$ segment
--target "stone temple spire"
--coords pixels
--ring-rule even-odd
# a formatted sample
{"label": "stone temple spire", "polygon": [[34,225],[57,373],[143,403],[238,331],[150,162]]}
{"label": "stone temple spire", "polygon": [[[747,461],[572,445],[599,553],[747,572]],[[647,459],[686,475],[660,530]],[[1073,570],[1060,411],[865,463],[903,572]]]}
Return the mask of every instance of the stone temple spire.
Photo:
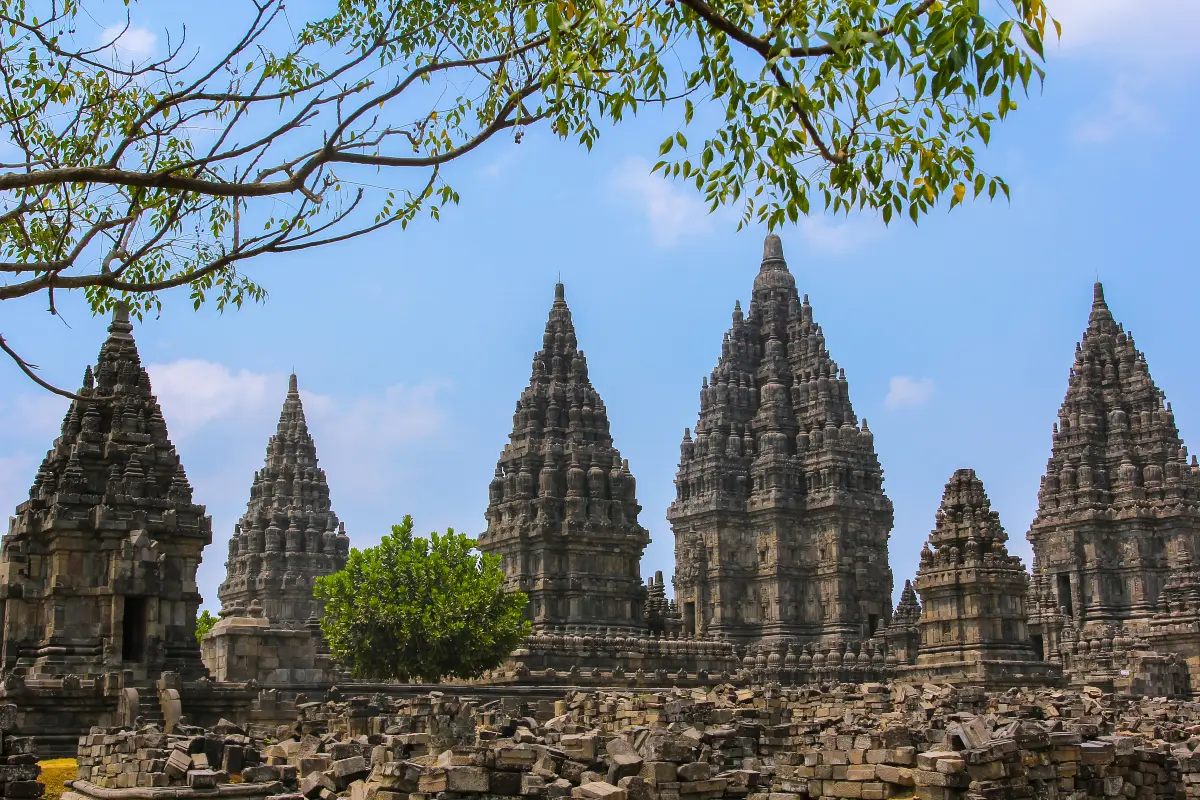
{"label": "stone temple spire", "polygon": [[1151,377],[1145,356],[1136,348],[1132,334],[1113,320],[1100,283],[1096,283],[1087,329],[1077,347],[1065,397],[1053,433],[1051,455],[1040,487],[1038,513],[1027,535],[1035,551],[1035,589],[1050,639],[1055,625],[1070,617],[1073,628],[1085,635],[1096,628],[1151,617],[1173,564],[1191,563],[1200,541],[1200,489],[1194,457],[1190,464],[1169,403]]}
{"label": "stone temple spire", "polygon": [[900,624],[907,625],[916,624],[920,618],[921,608],[917,595],[911,581],[907,580],[893,614],[893,624]]}
{"label": "stone temple spire", "polygon": [[578,344],[563,285],[558,283],[540,349],[533,358],[531,381],[516,403],[511,436],[501,455],[490,488],[486,531],[479,536],[479,549],[501,555],[509,588],[529,594],[529,614],[538,630],[564,625],[609,626],[622,629],[643,628],[646,591],[640,577],[640,557],[650,537],[639,523],[635,479],[612,442],[605,405],[590,381],[586,359]]}
{"label": "stone temple spire", "polygon": [[792,640],[828,644],[871,636],[890,619],[892,579],[886,556],[893,509],[882,488],[883,477],[866,421],[859,422],[851,405],[845,372],[831,357],[807,296],[800,297],[777,235],[767,237],[747,314],[737,302],[716,366],[702,384],[696,433],[685,431],[676,483],[678,496],[667,514],[676,537],[676,595],[687,631],[721,633],[744,642]]}
{"label": "stone temple spire", "polygon": [[1008,553],[1006,546],[1007,536],[980,480],[972,469],[959,469],[951,477],[936,515],[936,525],[921,553],[920,566],[914,585],[921,597],[920,638],[917,666],[928,666],[984,661],[1037,661],[1029,635],[1027,610],[1028,576],[1019,558]]}
{"label": "stone temple spire", "polygon": [[135,344],[128,309],[121,305],[115,312],[95,367],[86,368],[81,387],[66,413],[60,434],[36,474],[28,500],[18,506],[4,541],[0,571],[0,596],[3,600],[3,669],[23,668],[29,676],[127,671],[135,682],[152,679],[163,670],[178,672],[190,679],[204,673],[193,628],[200,600],[195,576],[204,546],[211,542],[211,522],[202,506],[193,503],[192,489],[172,442]]}
{"label": "stone temple spire", "polygon": [[226,579],[217,592],[222,602],[221,616],[241,617],[259,608],[273,627],[304,629],[311,617],[321,613],[313,594],[314,579],[343,569],[349,550],[349,539],[331,506],[329,488],[324,470],[319,468],[315,444],[307,426],[296,376],[292,375],[275,434],[268,441],[264,467],[255,473],[247,509],[230,539]]}

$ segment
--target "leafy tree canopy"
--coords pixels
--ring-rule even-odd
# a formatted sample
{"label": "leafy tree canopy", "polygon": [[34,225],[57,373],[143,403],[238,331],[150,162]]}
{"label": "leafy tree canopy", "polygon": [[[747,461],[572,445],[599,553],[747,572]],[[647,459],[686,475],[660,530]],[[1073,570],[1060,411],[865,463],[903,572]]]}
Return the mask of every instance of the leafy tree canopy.
{"label": "leafy tree canopy", "polygon": [[[44,292],[53,312],[56,292],[84,291],[93,310],[103,313],[124,297],[138,314],[157,307],[159,291],[186,286],[197,306],[210,299],[221,309],[265,297],[264,289],[240,269],[246,260],[329,245],[440,212],[460,198],[441,170],[501,136],[519,142],[525,128],[537,124],[590,148],[606,122],[618,122],[650,103],[675,109],[655,170],[694,185],[713,207],[736,203],[744,221],[777,227],[821,207],[839,213],[861,208],[916,221],[946,197],[951,208],[971,196],[1009,194],[1004,179],[987,171],[976,152],[1041,72],[1047,24],[1057,28],[1043,0],[340,0],[306,21],[285,15],[283,0],[236,4],[229,48],[196,47],[178,29],[159,55],[131,62],[118,34],[100,35],[101,0],[0,0],[0,250],[0,301]],[[0,337],[0,346],[36,381],[32,367]],[[205,4],[185,4],[186,13],[211,14]]]}
{"label": "leafy tree canopy", "polygon": [[500,664],[528,633],[530,626],[523,616],[528,599],[521,593],[506,593],[498,556],[477,553],[474,540],[451,529],[444,534],[432,533],[429,540],[415,535],[410,515],[376,546],[364,550],[352,549],[344,570],[317,580],[314,595],[324,603],[323,630],[335,659],[360,679],[405,681],[416,678],[435,681],[445,678],[471,679]]}
{"label": "leafy tree canopy", "polygon": [[197,617],[196,626],[196,637],[198,641],[202,641],[204,636],[214,627],[218,620],[206,609]]}

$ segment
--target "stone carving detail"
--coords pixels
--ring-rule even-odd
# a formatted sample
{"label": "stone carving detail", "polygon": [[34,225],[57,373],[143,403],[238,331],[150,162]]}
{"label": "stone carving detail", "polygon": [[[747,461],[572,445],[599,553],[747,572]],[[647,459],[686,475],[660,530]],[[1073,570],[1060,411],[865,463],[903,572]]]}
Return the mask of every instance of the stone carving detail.
{"label": "stone carving detail", "polygon": [[126,308],[115,312],[95,368],[87,367],[78,395],[89,399],[72,401],[56,441],[38,470],[28,500],[17,507],[0,555],[0,594],[3,604],[3,670],[21,669],[28,677],[99,674],[108,666],[121,668],[136,681],[151,679],[166,668],[192,679],[204,673],[193,625],[201,598],[195,580],[204,546],[211,542],[211,522],[202,506],[192,503],[192,489],[172,443],[137,350]]}
{"label": "stone carving detail", "polygon": [[646,589],[640,576],[640,558],[650,538],[637,519],[642,507],[637,503],[635,480],[612,441],[605,405],[590,381],[584,351],[580,351],[562,283],[558,283],[543,338],[543,347],[534,355],[531,381],[517,402],[512,434],[500,457],[490,488],[486,531],[479,536],[479,549],[501,555],[509,589],[524,591],[529,597],[529,612],[536,631],[556,626],[584,624],[643,630]]}
{"label": "stone carving detail", "polygon": [[777,236],[767,236],[761,270],[756,278],[748,315],[735,303],[732,326],[724,338],[717,366],[703,382],[695,437],[685,429],[676,484],[678,494],[667,515],[676,538],[676,597],[687,633],[721,633],[740,643],[795,641],[799,643],[859,642],[883,630],[891,616],[892,573],[888,565],[887,543],[892,523],[892,504],[883,492],[883,475],[866,421],[858,422],[850,402],[845,374],[825,348],[825,338],[806,296],[801,301]]}
{"label": "stone carving detail", "polygon": [[248,617],[252,606],[260,608],[258,616],[265,616],[273,628],[305,630],[311,617],[321,617],[319,603],[313,596],[314,579],[343,569],[349,553],[349,539],[331,506],[329,488],[324,470],[319,467],[315,444],[307,426],[296,377],[293,373],[275,434],[268,441],[264,467],[255,473],[247,509],[230,538],[226,578],[217,591],[222,604],[221,616]]}

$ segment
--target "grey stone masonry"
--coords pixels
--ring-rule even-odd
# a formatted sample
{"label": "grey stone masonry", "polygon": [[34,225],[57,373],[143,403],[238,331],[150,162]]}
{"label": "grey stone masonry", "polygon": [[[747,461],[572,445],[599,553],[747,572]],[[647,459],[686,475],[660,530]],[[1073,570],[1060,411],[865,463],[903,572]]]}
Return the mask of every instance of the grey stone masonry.
{"label": "grey stone masonry", "polygon": [[512,434],[502,453],[490,486],[486,530],[478,537],[480,550],[501,555],[508,588],[529,595],[529,613],[536,630],[575,625],[644,629],[646,590],[640,575],[640,558],[650,538],[639,522],[635,480],[614,445],[605,406],[589,378],[586,358],[578,343],[563,285],[559,282],[543,338],[543,347],[534,355],[532,379],[517,402]]}
{"label": "grey stone masonry", "polygon": [[1101,284],[1096,282],[1088,326],[1076,351],[1065,397],[1053,433],[1052,452],[1040,487],[1038,513],[1027,535],[1034,551],[1035,628],[1046,637],[1047,653],[1055,653],[1062,638],[1112,636],[1112,627],[1145,622],[1154,616],[1165,588],[1169,597],[1178,595],[1180,586],[1167,584],[1173,568],[1181,579],[1194,567],[1200,539],[1200,470],[1193,455],[1190,465],[1170,405],[1152,379],[1144,354],[1135,347],[1133,336],[1112,318]]}
{"label": "grey stone masonry", "polygon": [[275,434],[269,438],[264,467],[255,473],[246,510],[229,541],[226,579],[217,590],[222,604],[221,617],[255,616],[250,610],[256,603],[273,628],[304,630],[312,617],[320,617],[321,610],[313,594],[314,579],[343,569],[348,555],[349,539],[331,506],[329,488],[324,470],[319,468],[315,444],[307,426],[296,377],[293,373]]}
{"label": "grey stone masonry", "polygon": [[777,235],[767,236],[761,268],[755,282],[748,315],[735,303],[732,326],[724,338],[717,366],[703,383],[695,435],[685,429],[676,481],[677,497],[668,512],[676,543],[675,595],[687,634],[726,636],[747,646],[775,648],[779,642],[828,644],[863,641],[884,629],[890,620],[892,579],[887,550],[893,506],[883,491],[883,475],[865,419],[860,424],[851,406],[845,374],[826,349],[822,328],[815,323],[807,295],[801,300]]}
{"label": "grey stone masonry", "polygon": [[27,501],[19,505],[3,540],[0,573],[3,629],[2,664],[5,671],[20,671],[29,677],[73,675],[85,676],[120,670],[140,681],[170,670],[189,680],[204,674],[194,624],[200,600],[195,577],[204,546],[211,542],[211,520],[197,504],[138,355],[127,310],[116,311],[94,370],[88,367],[78,394],[85,399],[72,401],[58,437],[38,471]]}

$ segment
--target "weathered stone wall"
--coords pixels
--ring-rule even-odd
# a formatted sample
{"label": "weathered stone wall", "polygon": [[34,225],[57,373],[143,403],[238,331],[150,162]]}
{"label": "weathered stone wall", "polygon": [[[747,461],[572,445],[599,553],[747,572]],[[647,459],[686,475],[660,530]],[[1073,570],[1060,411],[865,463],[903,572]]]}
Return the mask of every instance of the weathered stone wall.
{"label": "weathered stone wall", "polygon": [[11,704],[0,704],[0,798],[16,800],[27,800],[40,797],[45,788],[39,779],[41,771],[35,751],[33,738],[16,735],[18,718],[17,707]]}

